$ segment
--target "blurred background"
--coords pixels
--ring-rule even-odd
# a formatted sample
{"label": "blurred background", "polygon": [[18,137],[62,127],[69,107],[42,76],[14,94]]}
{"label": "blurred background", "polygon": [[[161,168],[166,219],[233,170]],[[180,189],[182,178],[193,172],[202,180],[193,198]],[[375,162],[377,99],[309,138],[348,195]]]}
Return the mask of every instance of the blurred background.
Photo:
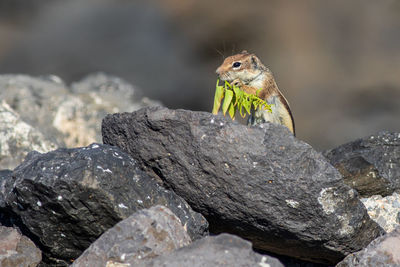
{"label": "blurred background", "polygon": [[194,110],[211,111],[216,79],[215,70],[222,62],[225,57],[245,49],[256,54],[273,72],[279,87],[289,101],[295,118],[297,137],[309,143],[319,150],[332,148],[345,142],[383,130],[400,131],[400,2],[395,0],[344,0],[328,1],[308,0],[302,1],[268,0],[237,1],[231,0],[134,0],[68,0],[0,0],[0,73],[24,73],[32,75],[56,74],[68,83],[79,80],[89,73],[100,71],[119,76],[141,89],[146,96],[160,101],[169,108],[182,108]]}

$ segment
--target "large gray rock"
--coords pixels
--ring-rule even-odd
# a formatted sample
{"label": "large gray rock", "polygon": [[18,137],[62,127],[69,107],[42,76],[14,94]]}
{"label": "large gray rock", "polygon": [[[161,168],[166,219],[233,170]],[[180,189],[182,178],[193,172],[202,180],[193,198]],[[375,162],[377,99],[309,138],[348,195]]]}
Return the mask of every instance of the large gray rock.
{"label": "large gray rock", "polygon": [[20,234],[17,229],[9,227],[0,226],[0,266],[5,267],[34,267],[38,265],[41,260],[41,252],[30,239]]}
{"label": "large gray rock", "polygon": [[210,224],[210,230],[214,233],[226,232],[233,233],[252,241],[255,248],[316,262],[335,264],[348,254],[361,249],[378,236],[384,232],[377,224],[370,219],[363,205],[358,199],[355,191],[343,183],[340,173],[326,161],[324,157],[307,144],[295,138],[288,130],[281,126],[267,123],[256,127],[248,127],[208,113],[160,108],[146,108],[136,112],[110,115],[104,118],[102,129],[104,143],[118,146],[127,152],[140,163],[141,167],[179,194],[197,211],[205,215]]}
{"label": "large gray rock", "polygon": [[120,222],[106,232],[89,247],[72,265],[75,267],[98,266],[107,266],[114,262],[121,264],[131,263],[136,265],[137,261],[155,257],[190,244],[191,240],[178,218],[167,208],[163,206],[156,206],[149,209],[141,210]]}
{"label": "large gray rock", "polygon": [[352,254],[348,255],[344,260],[337,264],[337,267],[354,266],[375,266],[396,267],[400,266],[400,226],[397,229],[383,236],[376,239],[369,244],[366,248],[359,252]]}
{"label": "large gray rock", "polygon": [[6,207],[2,209],[1,213],[16,215],[15,221],[23,233],[32,239],[43,251],[43,256],[45,264],[65,266],[73,259],[77,258],[86,248],[104,232],[139,209],[147,208],[159,204],[167,206],[176,214],[193,239],[199,238],[205,234],[208,226],[206,220],[200,214],[193,212],[186,202],[174,193],[161,187],[152,179],[138,168],[138,164],[128,155],[117,148],[105,145],[93,144],[87,147],[72,149],[60,149],[44,154],[33,152],[29,154],[24,162],[14,170],[11,177],[5,185],[6,193],[5,197]]}
{"label": "large gray rock", "polygon": [[57,143],[57,145],[61,146],[65,144],[63,140],[64,136],[53,126],[54,115],[60,105],[69,92],[65,84],[57,76],[52,76],[39,78],[22,75],[0,75],[0,99],[4,100],[21,118],[24,121],[33,127],[39,130],[49,139]]}
{"label": "large gray rock", "polygon": [[61,146],[73,147],[90,145],[88,144],[101,141],[101,119],[108,113],[137,110],[142,107],[160,104],[143,97],[138,89],[119,78],[103,74],[93,74],[73,84],[71,88],[65,85],[61,79],[55,76],[39,77],[33,77],[22,75],[0,75],[0,99],[4,100],[20,115],[22,120],[38,130],[49,139]]}
{"label": "large gray rock", "polygon": [[30,151],[35,150],[42,152],[47,152],[56,148],[56,144],[46,139],[42,133],[30,125],[21,120],[20,116],[12,110],[10,106],[4,101],[0,101],[0,169],[13,169],[21,163],[25,157]]}
{"label": "large gray rock", "polygon": [[366,197],[379,194],[384,196],[389,195],[395,191],[400,191],[400,133],[380,132],[380,133],[353,141],[326,152],[324,154],[329,160],[343,175],[345,183],[356,189],[362,196]]}
{"label": "large gray rock", "polygon": [[[66,142],[68,146],[84,146],[94,142],[101,142],[101,121],[107,114],[124,111],[129,112],[134,111],[147,106],[162,105],[159,103],[143,97],[141,92],[130,84],[120,78],[100,73],[88,75],[80,81],[73,83],[70,89],[73,96],[67,100],[63,101],[58,108],[54,122],[55,127],[60,131],[70,135]],[[82,140],[75,145],[76,140]],[[87,137],[89,132],[90,139]],[[70,124],[70,130],[67,129]]]}
{"label": "large gray rock", "polygon": [[167,253],[153,259],[143,261],[130,266],[144,266],[148,267],[153,266],[176,267],[181,267],[190,266],[194,267],[217,266],[244,266],[283,267],[279,260],[269,256],[259,254],[252,251],[251,243],[233,235],[227,234],[221,234],[217,236],[210,236],[196,241],[192,244],[188,246],[172,252],[173,253]]}
{"label": "large gray rock", "polygon": [[102,73],[96,73],[86,76],[81,80],[72,84],[70,90],[73,94],[81,98],[86,103],[90,105],[94,105],[93,110],[98,110],[101,114],[98,115],[99,118],[102,118],[109,113],[113,113],[122,111],[131,112],[146,106],[152,106],[156,105],[160,106],[161,102],[154,101],[144,97],[142,92],[124,80],[120,78]]}

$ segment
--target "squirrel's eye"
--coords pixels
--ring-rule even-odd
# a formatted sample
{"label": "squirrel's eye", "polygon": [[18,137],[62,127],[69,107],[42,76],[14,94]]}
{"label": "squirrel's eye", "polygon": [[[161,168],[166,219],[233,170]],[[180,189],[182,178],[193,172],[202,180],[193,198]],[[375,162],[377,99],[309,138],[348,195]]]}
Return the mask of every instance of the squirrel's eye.
{"label": "squirrel's eye", "polygon": [[239,62],[234,62],[232,66],[235,68],[237,68],[241,66],[241,63]]}

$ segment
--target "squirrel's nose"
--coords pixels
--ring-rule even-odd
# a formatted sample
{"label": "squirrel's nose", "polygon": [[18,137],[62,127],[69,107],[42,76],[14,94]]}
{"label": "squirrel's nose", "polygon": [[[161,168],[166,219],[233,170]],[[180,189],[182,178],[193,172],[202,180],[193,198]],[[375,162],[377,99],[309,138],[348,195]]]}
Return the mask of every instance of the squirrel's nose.
{"label": "squirrel's nose", "polygon": [[221,68],[220,67],[216,69],[216,74],[219,76],[221,72]]}

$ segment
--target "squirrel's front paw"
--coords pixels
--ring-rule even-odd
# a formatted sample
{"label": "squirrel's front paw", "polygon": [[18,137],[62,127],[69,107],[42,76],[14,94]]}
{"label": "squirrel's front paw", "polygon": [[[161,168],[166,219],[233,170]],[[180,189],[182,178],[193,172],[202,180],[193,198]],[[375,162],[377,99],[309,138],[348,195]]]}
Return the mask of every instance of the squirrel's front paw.
{"label": "squirrel's front paw", "polygon": [[235,79],[231,84],[235,86],[240,87],[244,84],[243,83],[240,79]]}

